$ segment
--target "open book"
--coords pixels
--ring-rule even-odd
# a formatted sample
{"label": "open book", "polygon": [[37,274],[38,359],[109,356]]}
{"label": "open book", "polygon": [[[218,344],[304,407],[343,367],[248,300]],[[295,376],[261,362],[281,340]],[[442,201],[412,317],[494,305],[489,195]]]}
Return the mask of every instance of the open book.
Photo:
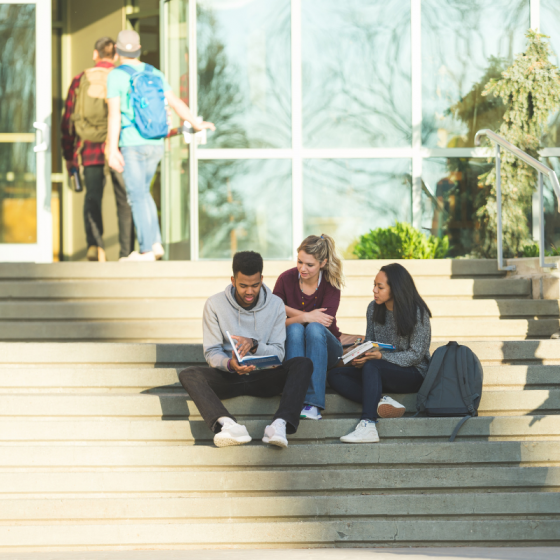
{"label": "open book", "polygon": [[253,356],[245,355],[242,359],[240,356],[236,346],[236,341],[232,337],[228,331],[226,331],[229,340],[239,364],[243,366],[255,366],[256,369],[265,369],[282,365],[282,363],[276,355],[260,356]]}
{"label": "open book", "polygon": [[341,358],[344,364],[347,364],[356,358],[360,356],[373,348],[377,348],[381,350],[391,351],[395,350],[395,347],[389,344],[381,343],[380,342],[368,341],[358,346],[354,349],[346,354]]}

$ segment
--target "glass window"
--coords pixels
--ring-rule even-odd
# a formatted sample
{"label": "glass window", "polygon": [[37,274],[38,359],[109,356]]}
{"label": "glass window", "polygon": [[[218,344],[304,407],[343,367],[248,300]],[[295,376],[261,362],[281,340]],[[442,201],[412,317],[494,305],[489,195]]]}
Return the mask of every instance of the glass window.
{"label": "glass window", "polygon": [[291,160],[279,160],[199,160],[199,224],[200,246],[199,252],[201,258],[231,258],[235,252],[243,250],[253,250],[259,252],[265,258],[291,258],[292,234],[292,205],[291,201],[292,183],[292,169]]}
{"label": "glass window", "polygon": [[209,134],[207,148],[291,148],[291,23],[290,0],[246,0],[242,2],[230,2],[222,0],[203,0],[198,3],[197,23],[198,77],[198,114],[215,123],[218,130]]}
{"label": "glass window", "polygon": [[339,159],[335,160],[318,159],[304,161],[304,225],[305,235],[327,233],[335,239],[339,251],[346,258],[353,258],[352,250],[359,236],[375,228],[393,225],[395,221],[411,222],[411,161],[407,159]]}
{"label": "glass window", "polygon": [[[556,248],[560,250],[560,214],[558,211],[558,201],[549,181],[545,176],[544,181],[545,224],[545,248],[549,250],[552,245]],[[553,168],[557,175],[560,175],[560,158],[556,157],[545,158],[544,163]]]}
{"label": "glass window", "polygon": [[[560,2],[557,0],[541,0],[540,5],[540,28],[541,32],[550,37],[550,44],[552,52],[551,60],[557,67],[560,63]],[[543,140],[544,145],[550,147],[560,147],[560,111],[551,117],[549,122],[550,126],[550,130]]]}
{"label": "glass window", "polygon": [[469,255],[479,241],[478,232],[480,225],[476,217],[476,209],[486,202],[482,199],[482,190],[479,186],[479,177],[491,169],[495,163],[488,163],[487,158],[430,158],[423,161],[422,199],[423,203],[422,225],[423,229],[438,237],[448,234],[450,243],[450,257]]}
{"label": "glass window", "polygon": [[509,66],[517,53],[523,52],[525,45],[525,34],[530,26],[530,0],[469,0],[422,0],[422,18],[423,144],[429,147],[459,147],[474,146],[474,136],[480,128],[498,129],[504,112],[501,101],[493,97],[482,97],[482,92],[487,81],[492,78],[500,78],[501,72]]}
{"label": "glass window", "polygon": [[33,148],[35,143],[35,132],[33,126],[35,115],[35,77],[36,73],[35,52],[35,28],[36,10],[34,4],[0,4],[0,50],[1,54],[0,71],[0,173],[0,243],[37,243],[36,158]]}
{"label": "glass window", "polygon": [[304,0],[302,6],[303,146],[310,148],[395,147],[411,145],[411,93],[410,2],[394,0]]}

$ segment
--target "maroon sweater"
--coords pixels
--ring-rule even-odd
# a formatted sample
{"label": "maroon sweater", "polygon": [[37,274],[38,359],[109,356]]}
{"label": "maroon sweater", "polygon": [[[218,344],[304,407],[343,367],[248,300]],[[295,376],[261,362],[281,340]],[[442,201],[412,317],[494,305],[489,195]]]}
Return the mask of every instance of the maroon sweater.
{"label": "maroon sweater", "polygon": [[[341,291],[330,284],[323,277],[317,291],[311,295],[307,295],[302,292],[300,286],[297,267],[288,270],[280,275],[274,287],[273,294],[281,298],[286,306],[306,312],[316,309],[326,308],[325,313],[334,317],[338,309],[340,303]],[[335,318],[329,329],[335,337],[340,338],[340,331],[337,326]]]}

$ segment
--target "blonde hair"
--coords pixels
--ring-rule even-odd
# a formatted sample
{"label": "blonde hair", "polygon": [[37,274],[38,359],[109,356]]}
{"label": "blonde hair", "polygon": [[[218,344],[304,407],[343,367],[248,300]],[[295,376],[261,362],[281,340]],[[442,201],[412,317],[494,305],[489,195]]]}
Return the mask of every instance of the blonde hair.
{"label": "blonde hair", "polygon": [[345,282],[342,270],[342,262],[336,253],[334,240],[328,234],[321,234],[321,236],[312,235],[307,237],[299,246],[297,251],[303,251],[312,256],[320,262],[327,260],[326,266],[322,269],[326,281],[339,290],[344,286]]}

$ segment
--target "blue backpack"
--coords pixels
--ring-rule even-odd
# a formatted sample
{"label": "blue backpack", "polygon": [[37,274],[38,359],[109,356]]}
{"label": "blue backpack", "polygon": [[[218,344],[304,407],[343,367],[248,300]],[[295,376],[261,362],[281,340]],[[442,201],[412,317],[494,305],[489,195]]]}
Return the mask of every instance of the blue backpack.
{"label": "blue backpack", "polygon": [[162,79],[154,73],[154,67],[146,63],[143,71],[137,71],[129,65],[122,65],[116,68],[125,72],[131,77],[130,88],[130,95],[131,103],[134,113],[134,118],[130,124],[123,125],[122,129],[134,125],[142,137],[150,140],[165,138],[168,134],[168,127],[166,105]]}

